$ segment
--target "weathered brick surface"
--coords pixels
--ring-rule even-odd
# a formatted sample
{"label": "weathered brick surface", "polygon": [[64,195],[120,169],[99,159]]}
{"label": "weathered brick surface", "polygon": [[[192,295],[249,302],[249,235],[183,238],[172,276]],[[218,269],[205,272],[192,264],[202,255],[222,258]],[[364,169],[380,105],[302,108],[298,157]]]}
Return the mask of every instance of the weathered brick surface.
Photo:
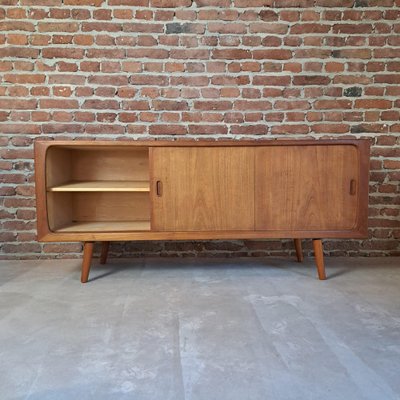
{"label": "weathered brick surface", "polygon": [[[0,0],[0,258],[78,257],[81,250],[80,244],[38,244],[35,240],[35,218],[32,149],[34,138],[106,139],[193,138],[235,139],[248,138],[333,138],[364,137],[370,139],[372,146],[370,185],[370,227],[368,240],[339,240],[326,242],[327,253],[335,255],[400,255],[400,122],[400,77],[400,0],[64,0]],[[157,254],[170,255],[282,255],[294,251],[291,241],[231,241],[227,242],[138,243],[112,244],[112,254],[116,256]],[[306,251],[311,252],[310,242],[305,242]]]}

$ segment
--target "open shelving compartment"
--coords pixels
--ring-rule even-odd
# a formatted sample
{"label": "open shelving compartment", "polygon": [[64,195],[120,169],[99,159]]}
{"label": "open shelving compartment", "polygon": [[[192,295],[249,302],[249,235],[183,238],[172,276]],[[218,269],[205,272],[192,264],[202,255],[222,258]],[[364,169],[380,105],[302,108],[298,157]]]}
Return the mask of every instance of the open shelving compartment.
{"label": "open shelving compartment", "polygon": [[101,146],[103,147],[75,146],[50,146],[46,154],[46,185],[48,218],[50,230],[54,232],[109,232],[150,231],[150,197],[149,174],[149,148],[143,147]]}

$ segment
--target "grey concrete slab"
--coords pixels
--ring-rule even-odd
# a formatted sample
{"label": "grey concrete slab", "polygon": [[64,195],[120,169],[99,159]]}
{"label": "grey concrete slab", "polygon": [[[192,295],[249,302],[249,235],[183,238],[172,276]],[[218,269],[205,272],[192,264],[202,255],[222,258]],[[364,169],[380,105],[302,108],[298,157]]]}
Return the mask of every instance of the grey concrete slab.
{"label": "grey concrete slab", "polygon": [[94,262],[90,282],[84,285],[79,282],[81,260],[27,261],[0,261],[0,399],[61,400],[65,399],[206,400],[296,400],[300,399],[393,400],[400,398],[400,258],[330,258],[326,260],[329,279],[323,282],[317,280],[313,260],[308,259],[302,264],[282,258],[219,260],[175,259],[156,259],[111,260],[105,267]]}

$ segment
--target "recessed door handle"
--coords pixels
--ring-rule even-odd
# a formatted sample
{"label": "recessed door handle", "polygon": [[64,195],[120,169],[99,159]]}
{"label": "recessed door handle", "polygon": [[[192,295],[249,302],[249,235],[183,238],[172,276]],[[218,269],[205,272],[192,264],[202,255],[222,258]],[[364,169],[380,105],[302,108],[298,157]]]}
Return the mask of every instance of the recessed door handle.
{"label": "recessed door handle", "polygon": [[357,190],[357,184],[355,179],[352,179],[350,182],[350,195],[355,195]]}
{"label": "recessed door handle", "polygon": [[162,183],[159,179],[156,183],[156,193],[158,197],[161,197],[162,195],[162,190],[163,188]]}

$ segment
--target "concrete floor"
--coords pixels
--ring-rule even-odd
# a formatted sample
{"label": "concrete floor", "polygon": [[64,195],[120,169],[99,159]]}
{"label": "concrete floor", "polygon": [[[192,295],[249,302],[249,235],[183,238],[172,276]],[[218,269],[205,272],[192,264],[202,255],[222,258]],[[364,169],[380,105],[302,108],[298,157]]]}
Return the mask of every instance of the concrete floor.
{"label": "concrete floor", "polygon": [[329,281],[318,281],[312,259],[308,259],[301,265],[289,259],[268,258],[228,260],[178,259],[112,260],[105,266],[93,265],[90,282],[84,286],[79,282],[80,260],[0,262],[0,399],[73,400],[77,399],[192,400],[317,400],[400,399],[400,258],[326,258]]}

